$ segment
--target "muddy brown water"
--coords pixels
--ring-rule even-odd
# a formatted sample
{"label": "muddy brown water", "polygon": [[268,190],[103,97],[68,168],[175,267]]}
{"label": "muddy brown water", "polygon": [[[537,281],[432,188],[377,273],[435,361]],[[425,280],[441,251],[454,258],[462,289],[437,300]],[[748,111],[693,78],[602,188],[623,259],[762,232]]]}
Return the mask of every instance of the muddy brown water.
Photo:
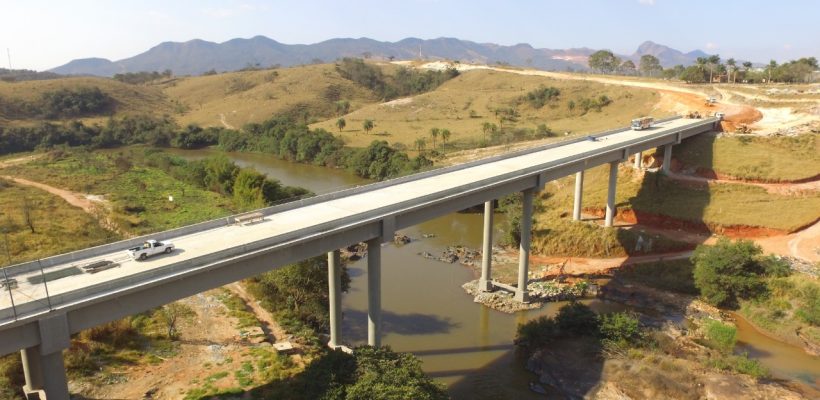
{"label": "muddy brown water", "polygon": [[[563,303],[551,303],[539,310],[526,311],[510,315],[489,309],[474,302],[461,288],[462,284],[477,277],[472,269],[458,264],[449,264],[427,259],[417,255],[423,251],[438,255],[448,246],[460,244],[476,248],[481,247],[482,215],[457,213],[434,219],[402,231],[414,240],[406,245],[385,244],[382,250],[382,293],[383,343],[398,351],[415,353],[421,360],[425,371],[448,386],[454,398],[487,399],[510,398],[544,398],[528,390],[528,384],[537,378],[524,369],[524,361],[516,353],[512,342],[519,324],[543,315],[555,315]],[[760,360],[777,377],[796,380],[819,390],[820,358],[808,355],[798,348],[779,342],[759,333],[745,322],[738,321],[739,350],[748,351],[750,357]],[[240,166],[252,167],[287,185],[299,186],[320,194],[370,182],[345,171],[287,162],[264,154],[242,153],[225,153]],[[352,280],[350,290],[343,297],[343,342],[352,345],[365,344],[367,336],[367,265],[364,259],[348,265]],[[169,152],[187,159],[198,159],[221,153],[215,150],[173,150]],[[587,303],[598,312],[625,310],[623,305],[590,299]],[[501,235],[502,216],[496,215],[496,239]],[[434,237],[423,238],[426,233]]]}

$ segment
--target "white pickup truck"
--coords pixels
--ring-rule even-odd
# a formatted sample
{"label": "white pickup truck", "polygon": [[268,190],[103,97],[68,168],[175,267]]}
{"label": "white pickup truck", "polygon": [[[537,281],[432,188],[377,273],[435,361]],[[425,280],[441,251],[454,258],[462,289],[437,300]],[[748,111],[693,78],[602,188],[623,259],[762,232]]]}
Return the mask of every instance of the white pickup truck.
{"label": "white pickup truck", "polygon": [[128,249],[127,252],[132,259],[139,260],[144,260],[151,256],[162,253],[171,253],[174,249],[173,243],[169,242],[162,242],[155,240],[147,240],[140,246]]}

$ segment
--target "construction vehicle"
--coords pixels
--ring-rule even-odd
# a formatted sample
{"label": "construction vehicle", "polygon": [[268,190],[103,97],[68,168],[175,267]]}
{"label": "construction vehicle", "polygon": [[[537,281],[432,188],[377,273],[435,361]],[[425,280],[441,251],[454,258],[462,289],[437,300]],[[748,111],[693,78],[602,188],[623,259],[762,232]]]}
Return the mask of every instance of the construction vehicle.
{"label": "construction vehicle", "polygon": [[722,121],[725,117],[725,113],[721,112],[716,112],[714,115],[714,117],[718,118],[719,121]]}
{"label": "construction vehicle", "polygon": [[714,97],[710,97],[706,100],[705,105],[710,106],[712,106],[717,103],[717,99]]}
{"label": "construction vehicle", "polygon": [[653,117],[642,117],[640,118],[636,118],[631,121],[631,130],[641,130],[651,128],[654,121]]}

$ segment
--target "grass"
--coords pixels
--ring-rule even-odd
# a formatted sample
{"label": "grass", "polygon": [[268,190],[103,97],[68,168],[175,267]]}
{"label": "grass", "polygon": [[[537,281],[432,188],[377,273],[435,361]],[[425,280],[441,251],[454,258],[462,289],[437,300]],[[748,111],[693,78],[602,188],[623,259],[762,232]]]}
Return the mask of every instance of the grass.
{"label": "grass", "polygon": [[299,108],[308,111],[313,118],[330,118],[336,115],[335,100],[348,100],[352,110],[376,101],[368,90],[340,76],[332,63],[279,69],[226,73],[208,76],[179,78],[164,86],[164,93],[185,111],[176,115],[177,121],[182,125],[194,123],[206,126],[222,126],[220,115],[224,115],[227,124],[239,128],[250,122],[261,122],[276,114]]}
{"label": "grass", "polygon": [[237,319],[237,328],[240,329],[251,327],[256,327],[260,326],[260,322],[253,313],[248,310],[244,301],[230,290],[223,288],[218,296],[217,295],[218,300],[224,304],[228,310],[228,315]]}
{"label": "grass", "polygon": [[734,326],[728,325],[718,321],[712,320],[708,320],[703,325],[707,342],[709,346],[725,354],[729,353],[734,349],[737,339],[737,330]]}
{"label": "grass", "polygon": [[[790,232],[812,223],[820,217],[820,195],[815,193],[793,196],[785,196],[767,193],[764,188],[735,184],[717,184],[706,187],[691,187],[649,172],[642,181],[631,168],[620,168],[616,196],[616,204],[620,211],[631,209],[642,212],[666,216],[693,223],[703,222],[712,227],[723,226],[743,226],[771,228]],[[602,209],[606,203],[608,166],[601,166],[586,171],[585,176],[583,204],[588,208]],[[574,195],[574,177],[567,177],[547,186],[546,201],[541,201],[541,209],[553,209],[571,213]],[[549,214],[537,216],[539,222],[548,218]]]}
{"label": "grass", "polygon": [[[650,113],[659,99],[657,92],[644,89],[611,86],[593,82],[559,80],[543,77],[523,75],[499,71],[481,70],[464,71],[460,76],[447,82],[434,91],[386,104],[371,104],[356,110],[344,116],[347,126],[341,135],[349,146],[364,147],[374,139],[385,140],[391,143],[402,143],[411,149],[417,138],[424,138],[428,141],[427,149],[432,150],[432,139],[429,133],[431,128],[449,129],[452,133],[450,141],[460,147],[475,147],[483,137],[482,125],[486,122],[501,125],[494,112],[499,108],[515,107],[519,116],[513,126],[534,129],[540,124],[545,124],[554,131],[579,133],[605,130],[620,125],[627,125],[631,118]],[[538,110],[527,104],[515,105],[517,99],[542,85],[557,87],[561,92],[560,96]],[[603,108],[601,112],[591,111],[583,115],[577,107],[573,112],[568,109],[568,102],[572,100],[576,103],[585,98],[596,98],[604,94],[613,100],[612,104]],[[335,125],[336,117],[311,126],[325,128],[331,132],[339,132]],[[374,120],[376,125],[371,134],[365,134],[361,126],[365,119]],[[504,122],[504,126],[511,126],[509,122]]]}
{"label": "grass", "polygon": [[617,277],[636,282],[656,289],[675,292],[690,295],[697,295],[700,293],[694,285],[693,271],[694,267],[690,260],[685,259],[683,260],[674,260],[659,262],[636,264],[623,267],[616,272]]}
{"label": "grass", "polygon": [[733,136],[716,138],[710,135],[699,135],[684,142],[673,149],[673,156],[688,166],[716,171],[717,173],[743,179],[748,179],[774,182],[799,180],[820,175],[820,142],[813,133],[790,137],[755,137]]}
{"label": "grass", "polygon": [[[172,112],[171,104],[160,88],[150,86],[125,84],[111,79],[95,77],[72,77],[59,79],[16,82],[0,82],[0,100],[5,101],[12,101],[21,100],[29,102],[38,100],[44,93],[56,91],[62,89],[75,89],[83,87],[97,87],[116,101],[115,112],[118,115],[149,114],[159,115]],[[8,116],[0,116],[9,119],[8,123],[12,125],[30,125],[40,122],[31,120],[16,120]],[[83,122],[104,122],[108,117],[102,116],[82,118]]]}
{"label": "grass", "polygon": [[[102,195],[110,202],[112,210],[111,219],[125,231],[135,234],[141,234],[165,230],[230,214],[232,210],[231,200],[216,193],[207,191],[175,179],[159,169],[140,166],[141,149],[133,148],[118,152],[88,152],[80,151],[44,158],[27,164],[10,167],[4,170],[6,174],[23,177],[38,182],[78,192]],[[134,165],[126,170],[116,168],[114,160],[120,156],[130,159]],[[173,195],[173,203],[167,199]]]}
{"label": "grass", "polygon": [[767,283],[769,291],[768,297],[755,301],[745,301],[741,303],[740,314],[752,322],[758,327],[789,343],[802,345],[802,339],[796,336],[796,332],[800,332],[802,337],[816,344],[820,344],[820,284],[816,280],[806,279],[803,275],[796,274],[790,277],[778,278],[771,278]]}
{"label": "grass", "polygon": [[[0,180],[0,228],[8,232],[8,236],[0,235],[0,265],[8,265],[89,247],[118,239],[119,237],[101,227],[93,217],[80,209],[70,206],[61,198],[39,189]],[[24,199],[28,199],[35,232],[31,232],[24,219]],[[8,243],[8,254],[6,250],[6,243]]]}

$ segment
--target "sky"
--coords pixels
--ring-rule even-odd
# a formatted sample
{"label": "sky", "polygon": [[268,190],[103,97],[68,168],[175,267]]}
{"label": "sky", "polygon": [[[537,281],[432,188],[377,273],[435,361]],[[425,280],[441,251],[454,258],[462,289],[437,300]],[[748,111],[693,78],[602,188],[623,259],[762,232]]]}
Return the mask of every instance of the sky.
{"label": "sky", "polygon": [[0,0],[0,67],[12,68],[46,70],[78,58],[97,57],[117,60],[137,55],[162,42],[201,39],[217,42],[263,35],[286,44],[309,44],[339,37],[367,37],[382,41],[396,41],[409,37],[428,39],[447,37],[506,45],[528,43],[537,48],[560,48],[583,47],[611,50],[619,54],[632,54],[643,41],[650,40],[686,52],[698,49],[727,58],[758,62],[783,61],[809,56],[820,57],[820,1],[814,0],[711,0],[347,0],[343,1],[221,0],[52,0]]}

